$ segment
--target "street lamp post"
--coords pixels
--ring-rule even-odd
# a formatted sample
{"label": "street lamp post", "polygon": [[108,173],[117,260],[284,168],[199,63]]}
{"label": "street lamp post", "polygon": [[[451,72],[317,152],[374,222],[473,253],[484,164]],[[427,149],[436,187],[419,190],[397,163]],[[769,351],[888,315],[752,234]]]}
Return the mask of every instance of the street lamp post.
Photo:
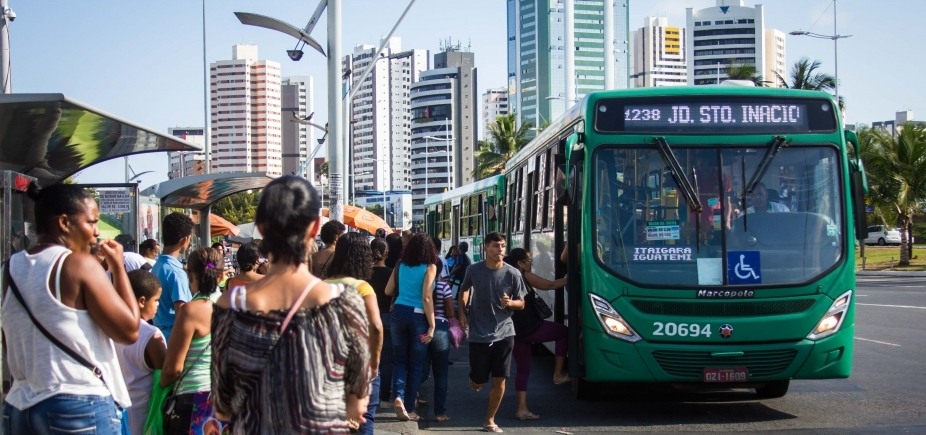
{"label": "street lamp post", "polygon": [[789,33],[790,35],[801,36],[807,36],[820,39],[828,39],[833,41],[834,45],[834,76],[835,82],[834,91],[837,104],[839,106],[839,98],[838,61],[838,40],[851,37],[853,35],[838,35],[837,29],[836,0],[833,0],[833,22],[834,28],[833,35],[826,35],[805,31],[793,31]]}

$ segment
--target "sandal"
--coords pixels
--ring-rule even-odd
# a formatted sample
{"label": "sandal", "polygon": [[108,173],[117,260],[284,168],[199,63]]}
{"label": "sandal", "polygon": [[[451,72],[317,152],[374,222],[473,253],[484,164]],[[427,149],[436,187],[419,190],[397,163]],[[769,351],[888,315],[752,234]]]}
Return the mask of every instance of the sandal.
{"label": "sandal", "polygon": [[522,421],[539,419],[541,417],[540,416],[529,411],[527,413],[521,414],[516,414],[516,419]]}
{"label": "sandal", "polygon": [[563,378],[559,379],[554,379],[553,381],[554,385],[559,385],[573,381],[575,379],[572,377],[567,375]]}
{"label": "sandal", "polygon": [[406,421],[410,421],[415,422],[420,421],[421,418],[420,417],[415,411],[411,411],[413,412],[408,413],[408,420]]}
{"label": "sandal", "polygon": [[496,424],[489,424],[491,425],[487,425],[483,426],[482,430],[485,432],[498,433],[503,433],[503,430]]}
{"label": "sandal", "polygon": [[435,421],[438,423],[444,423],[450,420],[450,417],[446,415],[437,415],[439,416],[435,416]]}
{"label": "sandal", "polygon": [[406,411],[402,399],[397,398],[394,402],[394,408],[396,415],[397,419],[401,421],[408,421],[410,418],[409,414]]}

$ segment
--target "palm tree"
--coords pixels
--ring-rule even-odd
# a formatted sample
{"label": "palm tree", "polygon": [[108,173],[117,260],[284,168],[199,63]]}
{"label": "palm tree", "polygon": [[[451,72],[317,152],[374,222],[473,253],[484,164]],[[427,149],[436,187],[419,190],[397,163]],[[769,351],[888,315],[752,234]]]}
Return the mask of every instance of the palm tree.
{"label": "palm tree", "polygon": [[[776,79],[781,86],[792,89],[796,89],[822,91],[833,91],[836,86],[836,78],[830,74],[815,71],[822,65],[821,62],[816,60],[812,61],[809,58],[803,57],[793,65],[789,74],[790,81],[786,79],[776,72]],[[840,96],[838,103],[841,111],[845,108],[843,97]]]}
{"label": "palm tree", "polygon": [[530,133],[533,125],[529,122],[525,122],[517,128],[517,117],[515,113],[497,116],[494,124],[488,126],[490,141],[478,141],[478,149],[475,154],[475,166],[473,170],[473,176],[477,181],[490,176],[500,174],[504,168],[504,164],[519,150],[530,141]]}
{"label": "palm tree", "polygon": [[746,80],[751,81],[758,87],[763,87],[767,86],[769,82],[764,80],[762,76],[758,74],[754,64],[741,64],[731,63],[726,66],[726,74],[729,80]]}
{"label": "palm tree", "polygon": [[874,129],[867,130],[866,134],[871,135],[871,149],[861,155],[866,159],[866,170],[873,187],[869,196],[874,198],[874,202],[890,204],[897,217],[896,221],[901,229],[901,248],[899,266],[909,266],[912,248],[908,243],[912,225],[912,218],[916,209],[926,201],[926,172],[922,168],[926,167],[926,126],[908,123],[903,125],[898,134],[894,135],[885,131]]}

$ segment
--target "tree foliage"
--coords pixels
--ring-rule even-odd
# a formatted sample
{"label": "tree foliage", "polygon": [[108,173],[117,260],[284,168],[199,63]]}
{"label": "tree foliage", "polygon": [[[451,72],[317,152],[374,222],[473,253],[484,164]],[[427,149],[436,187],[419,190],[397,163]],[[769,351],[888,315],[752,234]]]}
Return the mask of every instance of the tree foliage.
{"label": "tree foliage", "polygon": [[731,63],[726,66],[726,74],[730,80],[745,80],[753,82],[758,87],[763,87],[767,86],[769,82],[765,80],[762,75],[758,73],[755,64],[743,64]]}
{"label": "tree foliage", "polygon": [[835,89],[836,81],[835,76],[820,72],[816,72],[821,65],[821,61],[811,60],[803,56],[799,61],[795,62],[790,71],[787,79],[776,72],[776,77],[780,85],[787,88],[794,89],[812,90],[821,91],[831,91]]}
{"label": "tree foliage", "polygon": [[926,165],[926,126],[908,123],[902,126],[896,135],[880,129],[863,128],[859,133],[860,147],[859,154],[863,159],[870,187],[868,197],[869,203],[874,206],[877,215],[885,224],[898,226],[901,230],[901,241],[900,266],[909,265],[911,250],[908,240],[912,230],[912,221],[916,211],[924,206],[926,202]]}
{"label": "tree foliage", "polygon": [[488,127],[490,139],[486,141],[479,141],[475,155],[476,164],[473,170],[473,176],[477,181],[490,176],[500,174],[504,168],[505,163],[519,150],[530,141],[530,134],[533,124],[525,121],[519,128],[517,124],[517,116],[514,112],[506,115],[499,115],[493,124]]}
{"label": "tree foliage", "polygon": [[251,222],[255,221],[256,209],[260,199],[261,190],[251,190],[230,195],[221,199],[212,205],[211,212],[224,218],[235,225]]}

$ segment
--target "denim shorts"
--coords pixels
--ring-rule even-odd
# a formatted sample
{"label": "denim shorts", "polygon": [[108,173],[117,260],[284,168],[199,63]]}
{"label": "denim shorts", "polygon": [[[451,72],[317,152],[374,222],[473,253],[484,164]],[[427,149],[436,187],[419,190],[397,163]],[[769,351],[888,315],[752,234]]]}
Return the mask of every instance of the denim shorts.
{"label": "denim shorts", "polygon": [[121,435],[121,424],[122,412],[117,407],[112,397],[65,394],[59,394],[44,400],[31,407],[21,411],[9,404],[4,404],[3,417],[4,433],[9,434],[47,435],[68,433]]}

